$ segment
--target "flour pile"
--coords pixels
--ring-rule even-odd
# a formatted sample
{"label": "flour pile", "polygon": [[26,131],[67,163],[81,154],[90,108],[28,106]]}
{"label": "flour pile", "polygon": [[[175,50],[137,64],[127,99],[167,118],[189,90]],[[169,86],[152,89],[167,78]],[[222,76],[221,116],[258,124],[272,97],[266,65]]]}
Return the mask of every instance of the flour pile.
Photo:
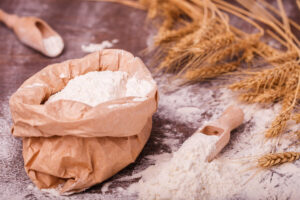
{"label": "flour pile", "polygon": [[64,45],[62,38],[58,36],[53,36],[43,39],[43,43],[46,51],[47,51],[48,54],[47,55],[51,57],[54,57],[58,55],[62,52]]}
{"label": "flour pile", "polygon": [[[215,149],[215,144],[218,139],[218,136],[210,136],[203,134],[196,133],[184,142],[180,149],[177,152],[173,153],[171,160],[158,163],[154,166],[149,168],[143,172],[143,176],[139,183],[132,185],[129,189],[130,192],[139,192],[139,199],[165,199],[180,200],[187,199],[192,200],[201,198],[202,199],[207,199],[208,197],[216,199],[219,196],[225,197],[227,192],[233,192],[237,188],[231,181],[231,177],[221,176],[220,171],[220,167],[221,163],[217,162],[213,162],[209,163],[205,161],[206,156]],[[223,187],[217,187],[221,185]]]}
{"label": "flour pile", "polygon": [[47,102],[48,103],[63,99],[68,100],[78,101],[87,104],[91,106],[95,106],[101,103],[112,100],[130,96],[139,97],[145,97],[152,90],[152,85],[149,81],[137,79],[135,76],[129,77],[128,73],[119,71],[98,71],[94,72],[90,72],[86,74],[79,76],[75,77],[74,79],[70,80],[64,89],[50,97]]}

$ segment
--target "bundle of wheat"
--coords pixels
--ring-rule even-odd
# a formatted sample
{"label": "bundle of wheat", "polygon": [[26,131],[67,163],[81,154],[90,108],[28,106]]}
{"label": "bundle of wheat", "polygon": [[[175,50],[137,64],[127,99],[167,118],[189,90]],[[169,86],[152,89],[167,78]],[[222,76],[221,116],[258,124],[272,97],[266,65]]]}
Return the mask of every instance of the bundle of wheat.
{"label": "bundle of wheat", "polygon": [[[264,0],[237,0],[229,2],[222,0],[103,0],[97,1],[111,1],[126,4],[141,9],[147,10],[149,19],[159,18],[161,21],[155,41],[157,53],[156,59],[157,69],[174,73],[188,81],[200,81],[213,78],[240,69],[243,62],[251,66],[258,57],[262,58],[267,65],[271,67],[257,71],[244,71],[245,78],[229,86],[232,90],[240,92],[240,100],[249,103],[264,103],[281,102],[282,108],[265,134],[267,138],[277,137],[285,131],[288,120],[292,119],[300,123],[300,114],[296,110],[300,96],[300,69],[299,60],[300,56],[299,41],[292,31],[292,27],[300,31],[300,25],[287,17],[281,0],[277,0],[279,10]],[[231,14],[237,17],[253,26],[257,32],[249,34],[229,23]],[[283,48],[277,49],[269,45],[261,38],[265,35],[281,44]],[[265,28],[257,24],[264,24]],[[299,135],[298,130],[295,134]]]}

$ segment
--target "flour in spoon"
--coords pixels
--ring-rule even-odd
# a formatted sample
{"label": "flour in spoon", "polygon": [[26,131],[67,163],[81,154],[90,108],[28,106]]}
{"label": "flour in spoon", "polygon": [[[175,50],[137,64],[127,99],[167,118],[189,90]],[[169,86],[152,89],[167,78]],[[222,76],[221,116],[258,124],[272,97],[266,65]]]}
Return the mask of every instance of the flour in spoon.
{"label": "flour in spoon", "polygon": [[57,56],[62,52],[64,45],[62,38],[58,36],[50,36],[52,37],[44,38],[43,41],[44,47],[48,54],[48,56],[52,57]]}
{"label": "flour in spoon", "polygon": [[[220,175],[219,162],[213,162],[209,163],[205,161],[207,155],[215,149],[215,145],[219,137],[215,136],[209,136],[204,134],[196,133],[184,142],[180,149],[172,155],[172,158],[168,161],[164,161],[146,169],[143,173],[142,179],[137,183],[130,186],[129,191],[133,193],[138,192],[139,198],[152,200],[157,199],[163,199],[182,200],[186,199],[193,200],[201,198],[202,199],[211,198],[213,195],[225,197],[227,191],[233,192],[233,186],[230,179]],[[215,194],[209,194],[210,191],[215,191]],[[218,185],[223,184],[223,187],[216,187]]]}
{"label": "flour in spoon", "polygon": [[64,89],[57,93],[53,95],[48,99],[47,103],[63,99],[68,100],[78,101],[87,104],[91,106],[95,106],[101,103],[120,98],[132,96],[136,97],[140,97],[145,100],[145,98],[151,90],[154,85],[149,81],[137,79],[135,76],[129,77],[128,73],[119,71],[96,71],[94,72],[90,72],[86,74],[78,76],[70,80]]}

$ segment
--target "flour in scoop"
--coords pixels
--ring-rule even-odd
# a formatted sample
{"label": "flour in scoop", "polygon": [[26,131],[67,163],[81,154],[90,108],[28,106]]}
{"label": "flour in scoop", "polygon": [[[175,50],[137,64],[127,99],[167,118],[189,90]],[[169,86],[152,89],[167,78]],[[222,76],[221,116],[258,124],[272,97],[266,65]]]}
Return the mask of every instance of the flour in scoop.
{"label": "flour in scoop", "polygon": [[211,162],[209,163],[205,161],[206,155],[215,150],[215,145],[218,139],[218,136],[210,136],[203,134],[196,133],[184,142],[180,149],[176,152],[175,152],[170,160],[166,162],[156,163],[156,165],[148,168],[142,174],[142,178],[138,183],[134,184],[129,188],[129,192],[138,193],[140,199],[147,199],[151,200],[158,199],[163,199],[182,200],[187,199],[192,200],[199,199],[203,200],[213,196],[217,197],[220,196],[225,197],[227,191],[233,192],[234,185],[227,183],[231,180],[221,176],[219,170],[219,164],[216,162]]}
{"label": "flour in scoop", "polygon": [[63,40],[58,36],[53,36],[43,39],[43,42],[46,52],[47,50],[48,56],[53,57],[58,55],[62,52],[64,45]]}
{"label": "flour in scoop", "polygon": [[78,76],[70,80],[64,89],[50,97],[47,103],[63,99],[68,100],[78,101],[87,104],[91,106],[95,106],[101,103],[112,100],[130,96],[139,97],[146,97],[151,90],[154,85],[149,81],[137,79],[135,76],[129,77],[128,73],[119,71],[96,71],[94,72],[90,72],[86,74]]}

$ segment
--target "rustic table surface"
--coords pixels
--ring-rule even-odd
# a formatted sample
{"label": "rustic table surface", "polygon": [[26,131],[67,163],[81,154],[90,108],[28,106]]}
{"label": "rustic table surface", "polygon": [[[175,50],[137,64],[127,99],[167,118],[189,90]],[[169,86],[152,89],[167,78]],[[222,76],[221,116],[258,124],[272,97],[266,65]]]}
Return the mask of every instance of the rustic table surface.
{"label": "rustic table surface", "polygon": [[[0,24],[0,137],[0,199],[54,199],[59,198],[29,187],[27,186],[32,184],[23,167],[22,148],[21,138],[13,138],[10,133],[11,119],[9,111],[8,102],[10,97],[26,79],[46,66],[50,64],[84,56],[86,53],[81,50],[81,45],[91,43],[99,43],[104,40],[108,40],[119,39],[118,43],[114,45],[114,48],[124,49],[140,57],[148,64],[152,58],[141,53],[151,42],[151,38],[155,33],[155,27],[145,24],[146,12],[139,10],[113,3],[95,2],[77,0],[32,0],[28,1],[20,0],[0,0],[0,8],[10,13],[14,13],[23,16],[34,16],[42,18],[50,24],[63,38],[65,42],[65,48],[63,54],[56,58],[48,58],[33,50],[22,45],[13,33],[2,24]],[[171,147],[160,142],[167,136],[162,133],[171,127],[174,134],[171,136],[178,141],[178,144],[182,143],[188,136],[192,134],[196,127],[191,126],[187,123],[183,123],[178,120],[173,120],[165,115],[163,108],[159,108],[158,112],[154,116],[152,135],[137,161],[126,168],[110,179],[112,183],[105,193],[101,189],[104,183],[95,186],[82,193],[71,196],[71,198],[77,199],[87,199],[124,198],[126,197],[111,195],[121,188],[125,188],[133,181],[118,181],[120,178],[131,174],[133,170],[143,169],[152,163],[146,159],[146,156],[164,152],[171,152]],[[213,106],[215,102],[210,101],[206,105],[204,101],[201,106],[206,107],[207,112],[203,112],[201,118],[196,119],[200,125],[202,121],[210,119],[213,114],[213,109],[209,108],[210,103]],[[284,1],[289,7],[291,17],[300,22],[298,11],[292,0]],[[206,82],[197,85],[193,88],[204,87],[209,88],[218,95],[217,88]],[[241,132],[246,128],[243,126],[235,132]],[[219,83],[223,83],[222,79]]]}

